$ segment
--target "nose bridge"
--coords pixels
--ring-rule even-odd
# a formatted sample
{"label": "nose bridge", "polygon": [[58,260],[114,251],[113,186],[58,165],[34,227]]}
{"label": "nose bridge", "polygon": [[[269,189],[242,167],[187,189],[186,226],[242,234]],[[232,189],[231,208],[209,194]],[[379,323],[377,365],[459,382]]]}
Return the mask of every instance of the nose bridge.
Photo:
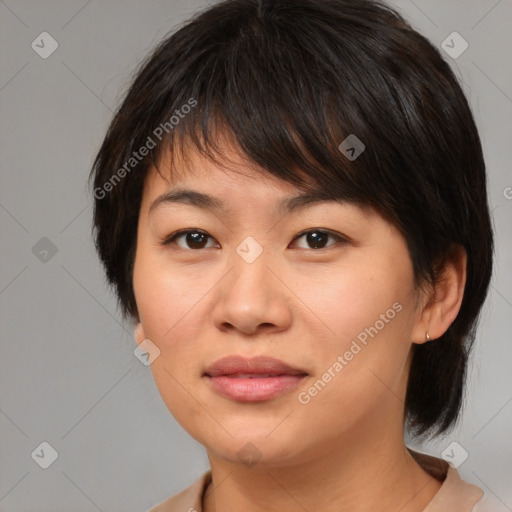
{"label": "nose bridge", "polygon": [[269,281],[273,274],[266,268],[272,264],[269,249],[264,249],[262,245],[253,236],[248,236],[237,246],[235,252],[232,256],[233,271],[231,273],[230,286],[233,286],[233,291],[240,293],[242,300],[245,294],[250,293],[253,301],[263,298],[269,292],[268,287],[276,284]]}
{"label": "nose bridge", "polygon": [[263,324],[267,327],[271,326],[281,329],[290,321],[290,313],[284,290],[268,267],[272,268],[273,260],[270,250],[265,250],[253,237],[248,237],[238,245],[232,255],[229,275],[223,280],[219,300],[215,305],[214,320],[217,326],[222,329],[229,325],[233,328],[248,333],[253,333]]}

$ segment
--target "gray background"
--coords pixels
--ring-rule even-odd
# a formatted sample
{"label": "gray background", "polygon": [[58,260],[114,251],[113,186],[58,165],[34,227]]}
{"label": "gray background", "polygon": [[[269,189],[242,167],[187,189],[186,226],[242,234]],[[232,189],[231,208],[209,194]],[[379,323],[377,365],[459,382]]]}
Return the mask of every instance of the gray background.
{"label": "gray background", "polygon": [[[85,179],[115,108],[129,83],[132,70],[154,45],[187,16],[208,3],[199,0],[101,1],[0,0],[0,229],[2,249],[0,259],[0,316],[2,340],[0,367],[0,511],[115,511],[142,512],[188,485],[209,466],[204,450],[177,425],[158,395],[150,371],[135,358],[131,326],[121,325],[114,298],[106,287],[90,236],[91,200]],[[438,0],[400,0],[392,3],[438,47],[453,30],[461,34],[470,46],[457,60],[448,57],[464,86],[480,129],[488,166],[490,199],[497,236],[496,267],[490,294],[484,308],[468,386],[468,400],[462,420],[453,434],[421,448],[437,456],[455,440],[470,454],[459,470],[462,476],[495,497],[497,512],[512,510],[512,447],[510,429],[512,422],[511,332],[512,304],[512,252],[510,230],[512,215],[512,145],[511,0],[446,1]],[[58,459],[45,471],[31,457],[31,453],[45,440],[58,451]],[[49,32],[60,46],[51,56],[44,60],[30,46],[43,31]],[[38,242],[47,236],[58,252],[44,254],[48,241]]]}

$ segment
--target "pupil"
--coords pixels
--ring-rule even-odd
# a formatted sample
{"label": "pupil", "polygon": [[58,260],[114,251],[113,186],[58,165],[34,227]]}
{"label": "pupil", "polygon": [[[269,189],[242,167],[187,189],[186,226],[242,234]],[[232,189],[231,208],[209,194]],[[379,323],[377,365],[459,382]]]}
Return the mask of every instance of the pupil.
{"label": "pupil", "polygon": [[317,248],[324,245],[327,239],[327,235],[325,233],[317,232],[312,232],[308,234],[307,235],[307,240],[308,244]]}
{"label": "pupil", "polygon": [[186,242],[190,242],[189,246],[190,245],[201,248],[205,245],[206,240],[206,236],[202,233],[196,233],[198,232],[194,233],[187,233],[188,241]]}

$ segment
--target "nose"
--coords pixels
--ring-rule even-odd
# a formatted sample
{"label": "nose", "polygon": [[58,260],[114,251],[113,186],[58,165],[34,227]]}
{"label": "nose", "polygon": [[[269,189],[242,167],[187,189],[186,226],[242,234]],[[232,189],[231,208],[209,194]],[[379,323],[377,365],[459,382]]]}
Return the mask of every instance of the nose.
{"label": "nose", "polygon": [[276,276],[279,272],[265,256],[265,251],[260,257],[250,264],[236,254],[234,262],[234,266],[228,274],[219,284],[213,314],[214,325],[221,331],[253,336],[262,333],[272,334],[285,330],[289,327],[292,318],[290,305],[291,293]]}

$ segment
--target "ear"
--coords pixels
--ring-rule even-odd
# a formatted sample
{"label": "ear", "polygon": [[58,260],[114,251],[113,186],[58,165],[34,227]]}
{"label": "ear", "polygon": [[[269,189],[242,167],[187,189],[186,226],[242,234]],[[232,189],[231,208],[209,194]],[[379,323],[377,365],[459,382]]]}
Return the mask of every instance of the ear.
{"label": "ear", "polygon": [[137,344],[138,345],[140,345],[145,338],[145,336],[143,328],[141,323],[139,322],[136,327],[134,331],[134,337]]}
{"label": "ear", "polygon": [[426,335],[427,331],[431,340],[441,337],[446,331],[455,319],[460,309],[463,297],[466,280],[467,262],[467,256],[463,246],[455,246],[447,256],[439,273],[435,286],[426,293],[420,307],[418,319],[414,325],[412,341],[418,344],[428,341]]}

